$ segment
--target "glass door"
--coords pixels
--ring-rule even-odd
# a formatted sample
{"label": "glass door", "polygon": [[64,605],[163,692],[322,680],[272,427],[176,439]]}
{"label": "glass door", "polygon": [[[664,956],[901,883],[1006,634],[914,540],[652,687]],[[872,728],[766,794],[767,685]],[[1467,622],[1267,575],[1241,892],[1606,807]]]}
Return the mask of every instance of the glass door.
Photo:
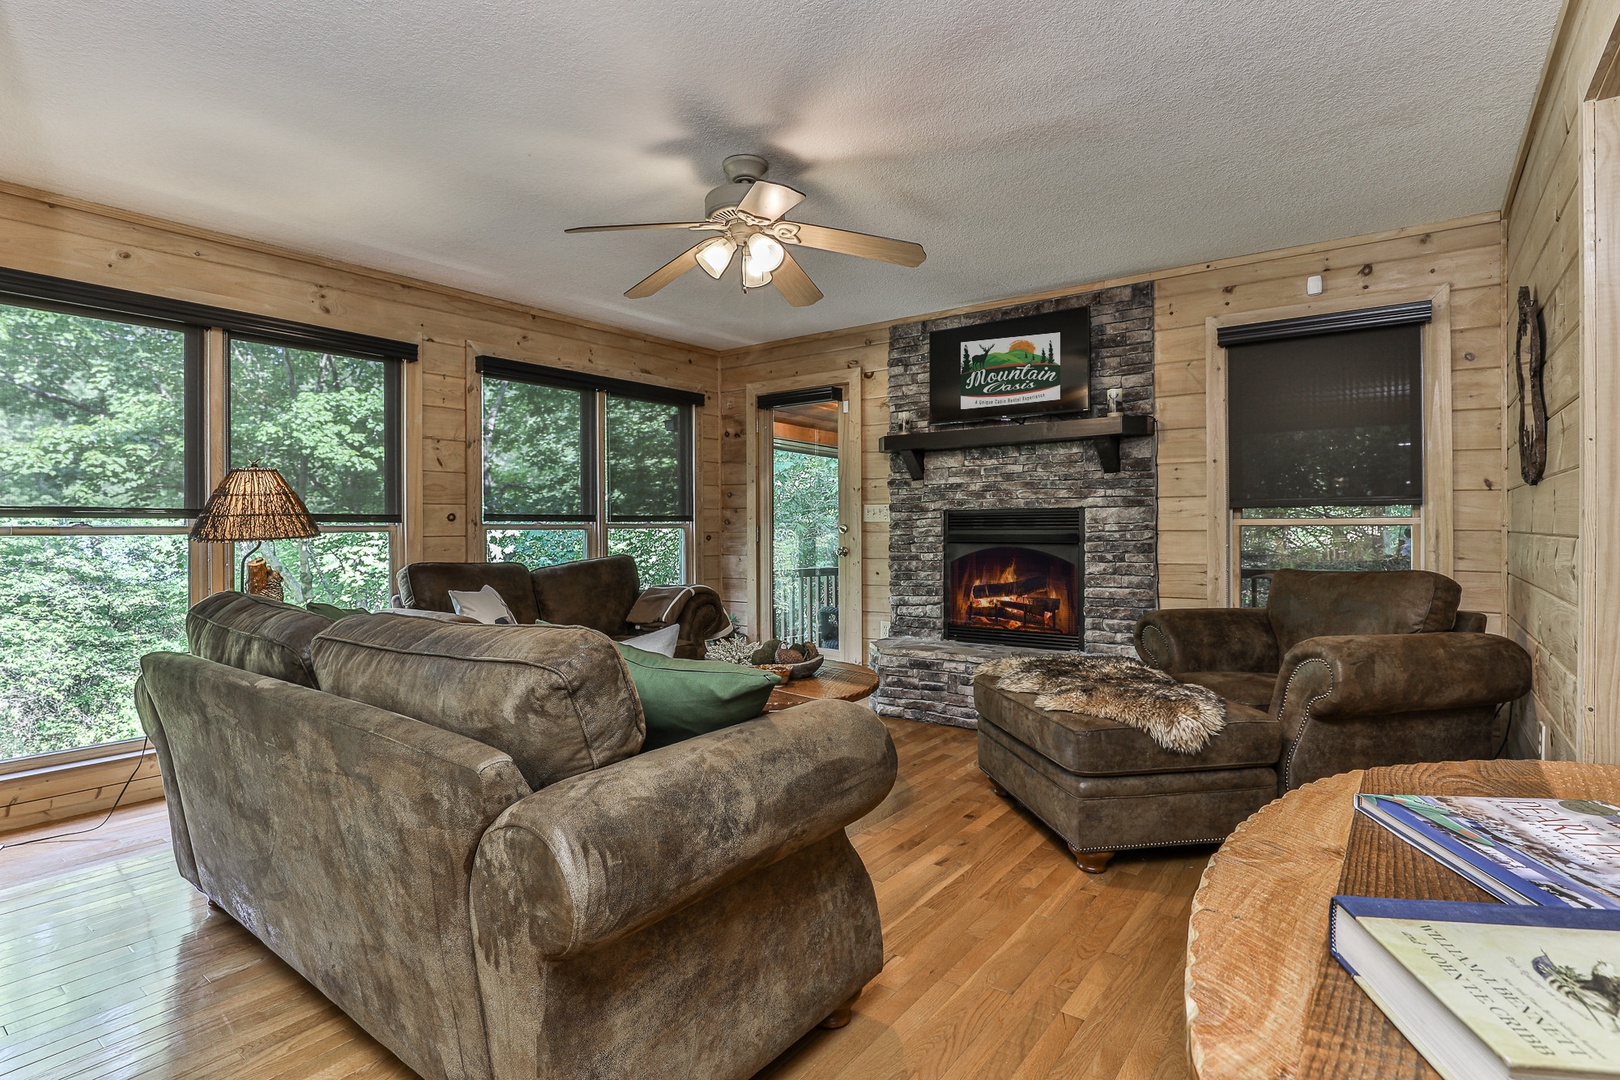
{"label": "glass door", "polygon": [[824,654],[839,659],[859,659],[860,628],[845,624],[849,584],[843,581],[853,538],[841,515],[840,435],[846,414],[841,400],[824,400],[800,404],[785,404],[761,409],[761,431],[766,451],[762,480],[761,562],[771,614],[769,630],[762,626],[759,634],[793,644],[810,641]]}

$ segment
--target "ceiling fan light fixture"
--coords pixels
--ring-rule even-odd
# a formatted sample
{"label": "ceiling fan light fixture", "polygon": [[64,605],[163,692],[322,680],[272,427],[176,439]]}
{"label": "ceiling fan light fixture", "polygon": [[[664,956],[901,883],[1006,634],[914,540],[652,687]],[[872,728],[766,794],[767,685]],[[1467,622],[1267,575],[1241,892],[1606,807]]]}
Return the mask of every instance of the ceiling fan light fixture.
{"label": "ceiling fan light fixture", "polygon": [[[749,252],[746,247],[742,253],[742,284],[745,290],[765,287],[771,282],[771,273],[750,256]],[[779,259],[776,265],[780,265]]]}
{"label": "ceiling fan light fixture", "polygon": [[737,246],[729,237],[717,236],[701,243],[694,254],[699,265],[711,278],[718,279],[722,276],[732,261]]}
{"label": "ceiling fan light fixture", "polygon": [[756,232],[747,239],[746,252],[749,263],[759,272],[767,275],[781,267],[785,257],[785,251],[782,245],[774,238],[762,232]]}

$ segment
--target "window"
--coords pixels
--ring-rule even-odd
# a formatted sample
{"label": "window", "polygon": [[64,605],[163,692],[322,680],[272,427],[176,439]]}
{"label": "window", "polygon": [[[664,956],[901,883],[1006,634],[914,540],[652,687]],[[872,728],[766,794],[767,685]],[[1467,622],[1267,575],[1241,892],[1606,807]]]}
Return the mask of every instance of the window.
{"label": "window", "polygon": [[[339,603],[386,603],[397,514],[399,362],[414,355],[413,347],[0,269],[0,772],[14,769],[7,761],[142,738],[131,690],[144,652],[185,649],[184,618],[190,603],[209,587],[194,570],[188,527],[207,497],[209,480],[252,457],[283,471],[322,522],[323,535],[310,544],[278,542],[265,553],[286,572],[293,601],[317,597]],[[211,378],[222,380],[232,422],[210,432],[204,395]]]}
{"label": "window", "polygon": [[643,585],[689,581],[693,554],[693,411],[702,395],[612,380],[584,378],[573,373],[480,356],[477,363],[482,376],[483,520],[489,559],[542,565],[610,554],[634,556]]}
{"label": "window", "polygon": [[201,335],[185,326],[117,319],[70,307],[41,308],[0,302],[0,759],[141,737],[142,733],[130,695],[140,654],[157,649],[184,648],[184,617],[187,606],[186,508],[197,504],[199,481],[187,406],[196,390]]}
{"label": "window", "polygon": [[1243,606],[1265,606],[1272,572],[1283,567],[1330,570],[1405,569],[1414,565],[1414,537],[1423,491],[1421,323],[1429,317],[1428,303],[1220,330],[1219,344],[1227,349],[1228,497],[1233,517],[1236,602]]}
{"label": "window", "polygon": [[301,497],[323,530],[316,538],[270,542],[257,550],[282,577],[286,600],[300,604],[316,601],[346,607],[387,608],[391,592],[392,552],[399,523],[396,419],[400,361],[368,358],[281,341],[229,336],[229,463],[232,468],[256,462],[277,469]]}

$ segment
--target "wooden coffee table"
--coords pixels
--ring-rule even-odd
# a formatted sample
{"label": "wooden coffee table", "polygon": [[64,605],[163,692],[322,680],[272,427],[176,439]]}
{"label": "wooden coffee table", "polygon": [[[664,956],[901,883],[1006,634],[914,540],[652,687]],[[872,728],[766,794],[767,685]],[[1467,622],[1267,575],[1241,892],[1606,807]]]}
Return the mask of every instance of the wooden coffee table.
{"label": "wooden coffee table", "polygon": [[873,670],[860,665],[837,661],[828,658],[811,677],[793,680],[772,690],[765,712],[777,711],[816,700],[831,699],[858,701],[870,696],[878,686],[878,676]]}
{"label": "wooden coffee table", "polygon": [[1327,946],[1330,897],[1342,894],[1491,902],[1491,897],[1354,810],[1356,793],[1595,798],[1620,803],[1620,767],[1533,761],[1488,761],[1398,766],[1342,774],[1311,783],[1266,806],[1240,826],[1211,860],[1192,905],[1186,976],[1188,1042],[1194,1075],[1203,1080],[1234,1078],[1435,1078],[1439,1077],[1332,958]]}

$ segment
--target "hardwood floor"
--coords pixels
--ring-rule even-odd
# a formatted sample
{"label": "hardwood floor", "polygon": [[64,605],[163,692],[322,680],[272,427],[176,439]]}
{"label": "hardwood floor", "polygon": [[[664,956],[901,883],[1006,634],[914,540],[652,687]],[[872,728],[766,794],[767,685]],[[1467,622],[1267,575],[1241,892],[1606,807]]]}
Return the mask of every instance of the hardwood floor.
{"label": "hardwood floor", "polygon": [[[900,755],[900,780],[886,802],[851,830],[875,881],[884,924],[886,967],[861,998],[848,1028],[812,1032],[759,1075],[770,1080],[944,1080],[1054,1077],[1178,1080],[1187,1076],[1181,977],[1190,901],[1211,849],[1122,854],[1102,876],[1080,874],[1056,837],[1021,809],[993,795],[976,766],[972,732],[889,720]],[[0,1080],[185,1077],[189,1080],[408,1077],[414,1075],[229,918],[213,910],[174,870],[163,803],[119,810],[105,827],[71,840],[0,849]],[[95,823],[95,817],[0,838],[6,845]]]}

